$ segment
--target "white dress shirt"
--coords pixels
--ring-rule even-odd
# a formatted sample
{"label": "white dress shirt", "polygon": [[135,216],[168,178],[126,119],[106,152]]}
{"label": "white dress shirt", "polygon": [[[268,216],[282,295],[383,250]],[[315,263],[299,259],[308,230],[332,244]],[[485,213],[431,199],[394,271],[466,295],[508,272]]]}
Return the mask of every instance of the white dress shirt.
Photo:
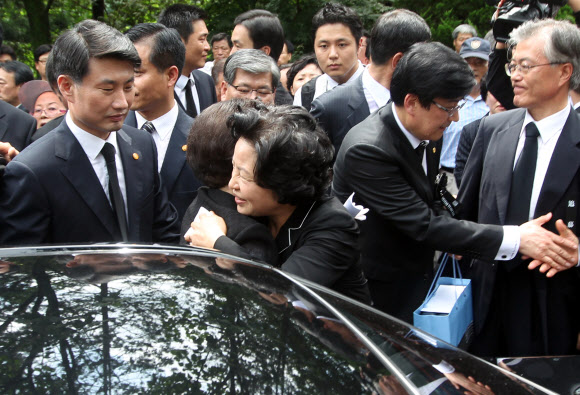
{"label": "white dress shirt", "polygon": [[83,149],[89,160],[112,207],[112,201],[109,195],[109,177],[104,156],[100,153],[106,142],[113,145],[115,149],[115,157],[118,179],[125,206],[126,215],[128,215],[127,210],[127,197],[125,180],[123,167],[116,137],[116,132],[111,132],[106,140],[100,138],[83,130],[75,124],[71,117],[70,112],[67,112],[65,119],[67,125]]}
{"label": "white dress shirt", "polygon": [[534,180],[530,202],[529,220],[533,219],[538,199],[551,158],[560,135],[571,110],[568,103],[565,108],[558,112],[539,121],[535,121],[527,110],[525,116],[516,151],[514,163],[514,167],[523,149],[525,141],[525,128],[529,123],[534,122],[538,129],[540,134],[538,138],[538,152]]}
{"label": "white dress shirt", "polygon": [[[314,100],[321,95],[326,92],[333,89],[339,85],[338,82],[331,78],[328,74],[324,73],[318,77],[315,81],[315,91],[313,99]],[[365,69],[359,61],[358,67],[354,74],[345,83],[352,81],[361,75]],[[294,100],[293,105],[302,106],[301,95],[302,86],[296,92],[294,96]]]}
{"label": "white dress shirt", "polygon": [[[163,163],[167,150],[172,133],[176,123],[179,111],[177,103],[174,103],[173,107],[170,111],[151,122],[156,130],[152,135],[156,145],[158,157],[158,171],[161,171]],[[140,129],[147,120],[137,112],[135,112],[137,125]]]}
{"label": "white dress shirt", "polygon": [[174,89],[183,107],[187,109],[187,105],[185,91],[186,85],[189,79],[191,81],[192,93],[193,98],[196,108],[197,114],[200,114],[200,107],[199,98],[195,84],[195,80],[192,73],[189,78],[181,74],[174,88]]}
{"label": "white dress shirt", "polygon": [[369,73],[368,68],[364,68],[362,75],[362,82],[365,98],[369,107],[370,115],[376,111],[380,108],[387,104],[391,97],[390,90],[385,87],[373,78]]}

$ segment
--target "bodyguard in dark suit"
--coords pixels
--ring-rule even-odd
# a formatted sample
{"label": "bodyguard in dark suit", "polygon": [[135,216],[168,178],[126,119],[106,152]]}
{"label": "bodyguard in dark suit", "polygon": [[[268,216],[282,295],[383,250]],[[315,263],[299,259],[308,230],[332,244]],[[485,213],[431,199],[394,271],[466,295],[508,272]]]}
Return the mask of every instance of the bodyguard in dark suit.
{"label": "bodyguard in dark suit", "polygon": [[[484,223],[503,225],[516,225],[538,216],[552,212],[551,219],[543,225],[547,230],[574,237],[580,218],[577,207],[580,201],[580,116],[569,106],[568,91],[580,87],[580,31],[570,23],[550,20],[544,20],[525,23],[511,33],[511,43],[514,48],[511,62],[508,66],[514,91],[514,104],[522,108],[483,118],[472,151],[467,163],[459,195],[464,207],[464,217]],[[579,354],[577,342],[580,331],[580,269],[576,266],[578,262],[578,251],[574,250],[570,265],[550,269],[549,277],[561,269],[569,269],[549,278],[536,271],[528,271],[528,263],[520,255],[507,262],[474,262],[473,290],[476,333],[472,351],[480,355],[498,355],[515,356]]]}
{"label": "bodyguard in dark suit", "polygon": [[122,124],[133,100],[134,68],[140,64],[139,56],[130,40],[116,30],[100,22],[86,19],[58,38],[50,55],[54,60],[59,89],[68,104],[69,111],[60,126],[17,156],[6,168],[0,191],[0,245],[25,244],[99,242],[116,241],[177,242],[179,229],[175,209],[169,204],[158,175],[156,146],[150,135]]}
{"label": "bodyguard in dark suit", "polygon": [[207,40],[208,30],[204,20],[208,17],[205,12],[197,6],[182,4],[174,4],[165,9],[158,18],[158,22],[170,28],[177,30],[186,49],[185,62],[179,78],[174,88],[176,101],[180,106],[190,117],[195,118],[199,113],[212,104],[217,102],[216,94],[213,79],[207,74],[200,70],[205,64],[210,47]]}
{"label": "bodyguard in dark suit", "polygon": [[[277,16],[268,11],[259,9],[254,9],[238,15],[234,21],[235,26],[232,33],[232,41],[234,45],[231,50],[230,55],[241,49],[257,49],[262,51],[268,55],[277,63],[284,46],[284,30]],[[277,105],[292,104],[293,100],[291,95],[282,85],[280,81],[274,86],[275,90],[274,103]]]}
{"label": "bodyguard in dark suit", "polygon": [[36,121],[33,117],[9,104],[0,100],[0,141],[9,143],[19,151],[24,149],[31,142],[31,138],[36,129]]}
{"label": "bodyguard in dark suit", "polygon": [[[391,84],[391,95],[393,102],[371,115],[348,133],[337,156],[334,168],[333,193],[344,202],[353,191],[355,202],[369,208],[366,221],[360,222],[362,245],[362,260],[374,303],[379,309],[408,321],[425,296],[431,277],[434,251],[438,250],[487,259],[511,259],[519,250],[529,256],[538,257],[546,255],[558,259],[559,246],[552,239],[573,249],[578,245],[549,232],[532,222],[519,227],[503,228],[496,225],[482,225],[454,219],[438,208],[433,182],[438,166],[437,153],[431,141],[441,138],[443,131],[453,121],[457,121],[458,101],[473,88],[475,81],[468,66],[458,54],[439,43],[420,43],[412,46],[397,64]],[[533,242],[534,238],[546,240],[541,246]]]}
{"label": "bodyguard in dark suit", "polygon": [[314,100],[310,111],[328,135],[334,146],[337,154],[344,137],[349,130],[388,102],[390,98],[389,91],[392,75],[398,61],[413,43],[430,40],[431,35],[429,27],[421,17],[413,12],[403,9],[399,9],[383,14],[376,22],[370,36],[372,63],[363,71],[362,75],[351,82],[341,85],[327,92]]}
{"label": "bodyguard in dark suit", "polygon": [[157,147],[159,170],[164,188],[167,192],[170,201],[177,209],[180,223],[188,206],[194,199],[201,184],[195,177],[186,160],[187,137],[193,121],[177,104],[173,96],[173,88],[180,75],[185,56],[185,48],[176,31],[157,23],[144,23],[131,28],[126,34],[134,44],[141,58],[141,66],[136,70],[135,83],[135,99],[125,123],[142,129],[152,135]]}

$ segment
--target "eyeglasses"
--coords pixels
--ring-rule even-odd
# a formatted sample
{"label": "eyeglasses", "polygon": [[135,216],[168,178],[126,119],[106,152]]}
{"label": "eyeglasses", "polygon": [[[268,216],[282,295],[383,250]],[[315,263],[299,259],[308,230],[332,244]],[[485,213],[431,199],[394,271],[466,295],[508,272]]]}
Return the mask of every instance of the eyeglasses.
{"label": "eyeglasses", "polygon": [[524,75],[528,73],[531,69],[542,66],[554,65],[559,64],[563,64],[563,62],[552,62],[548,63],[535,65],[519,64],[513,63],[505,64],[505,70],[507,75],[510,76],[517,70],[518,71],[522,74]]}
{"label": "eyeglasses", "polygon": [[453,117],[465,104],[465,102],[452,108],[448,108],[441,105],[434,101],[431,102],[440,109],[448,113],[448,117]]}
{"label": "eyeglasses", "polygon": [[34,115],[41,116],[44,111],[48,117],[64,114],[67,111],[63,109],[53,108],[49,108],[47,109],[35,109],[34,111]]}
{"label": "eyeglasses", "polygon": [[265,97],[270,95],[274,93],[274,91],[270,89],[266,88],[263,88],[253,89],[249,87],[240,85],[236,86],[231,84],[228,84],[238,91],[240,94],[245,95],[251,95],[252,92],[256,92],[257,96],[261,97]]}

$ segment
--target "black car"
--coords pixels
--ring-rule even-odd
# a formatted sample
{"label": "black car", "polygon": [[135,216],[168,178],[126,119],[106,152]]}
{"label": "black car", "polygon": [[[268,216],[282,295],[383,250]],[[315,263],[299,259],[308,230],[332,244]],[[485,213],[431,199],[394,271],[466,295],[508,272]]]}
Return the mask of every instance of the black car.
{"label": "black car", "polygon": [[388,393],[439,394],[458,393],[521,394],[554,393],[547,389],[447,344],[405,323],[327,289],[268,266],[212,251],[182,247],[134,245],[93,245],[0,249],[0,393],[82,394],[93,393],[187,394],[191,393],[328,394]]}

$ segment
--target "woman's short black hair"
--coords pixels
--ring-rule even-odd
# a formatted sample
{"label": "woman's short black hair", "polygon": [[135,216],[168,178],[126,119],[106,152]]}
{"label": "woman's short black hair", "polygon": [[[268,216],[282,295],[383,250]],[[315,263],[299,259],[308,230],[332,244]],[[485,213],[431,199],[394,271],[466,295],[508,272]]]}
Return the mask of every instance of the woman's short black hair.
{"label": "woman's short black hair", "polygon": [[287,82],[286,87],[290,93],[290,91],[292,86],[295,78],[297,74],[309,64],[315,64],[319,68],[320,68],[315,54],[311,53],[302,56],[298,61],[294,62],[287,73]]}
{"label": "woman's short black hair", "polygon": [[228,117],[237,111],[250,108],[260,108],[264,106],[261,102],[245,99],[233,99],[228,101],[218,102],[205,109],[201,114],[197,116],[191,128],[187,141],[187,160],[195,175],[203,184],[211,188],[222,188],[228,184],[233,170],[232,159],[236,141],[233,137],[227,124]]}
{"label": "woman's short black hair", "polygon": [[332,177],[332,163],[334,148],[326,134],[318,127],[316,121],[303,107],[284,105],[257,110],[251,109],[237,112],[230,116],[228,124],[235,139],[243,138],[253,145],[257,154],[256,165],[254,171],[254,180],[260,186],[274,191],[280,204],[298,205],[318,199],[326,193]]}

